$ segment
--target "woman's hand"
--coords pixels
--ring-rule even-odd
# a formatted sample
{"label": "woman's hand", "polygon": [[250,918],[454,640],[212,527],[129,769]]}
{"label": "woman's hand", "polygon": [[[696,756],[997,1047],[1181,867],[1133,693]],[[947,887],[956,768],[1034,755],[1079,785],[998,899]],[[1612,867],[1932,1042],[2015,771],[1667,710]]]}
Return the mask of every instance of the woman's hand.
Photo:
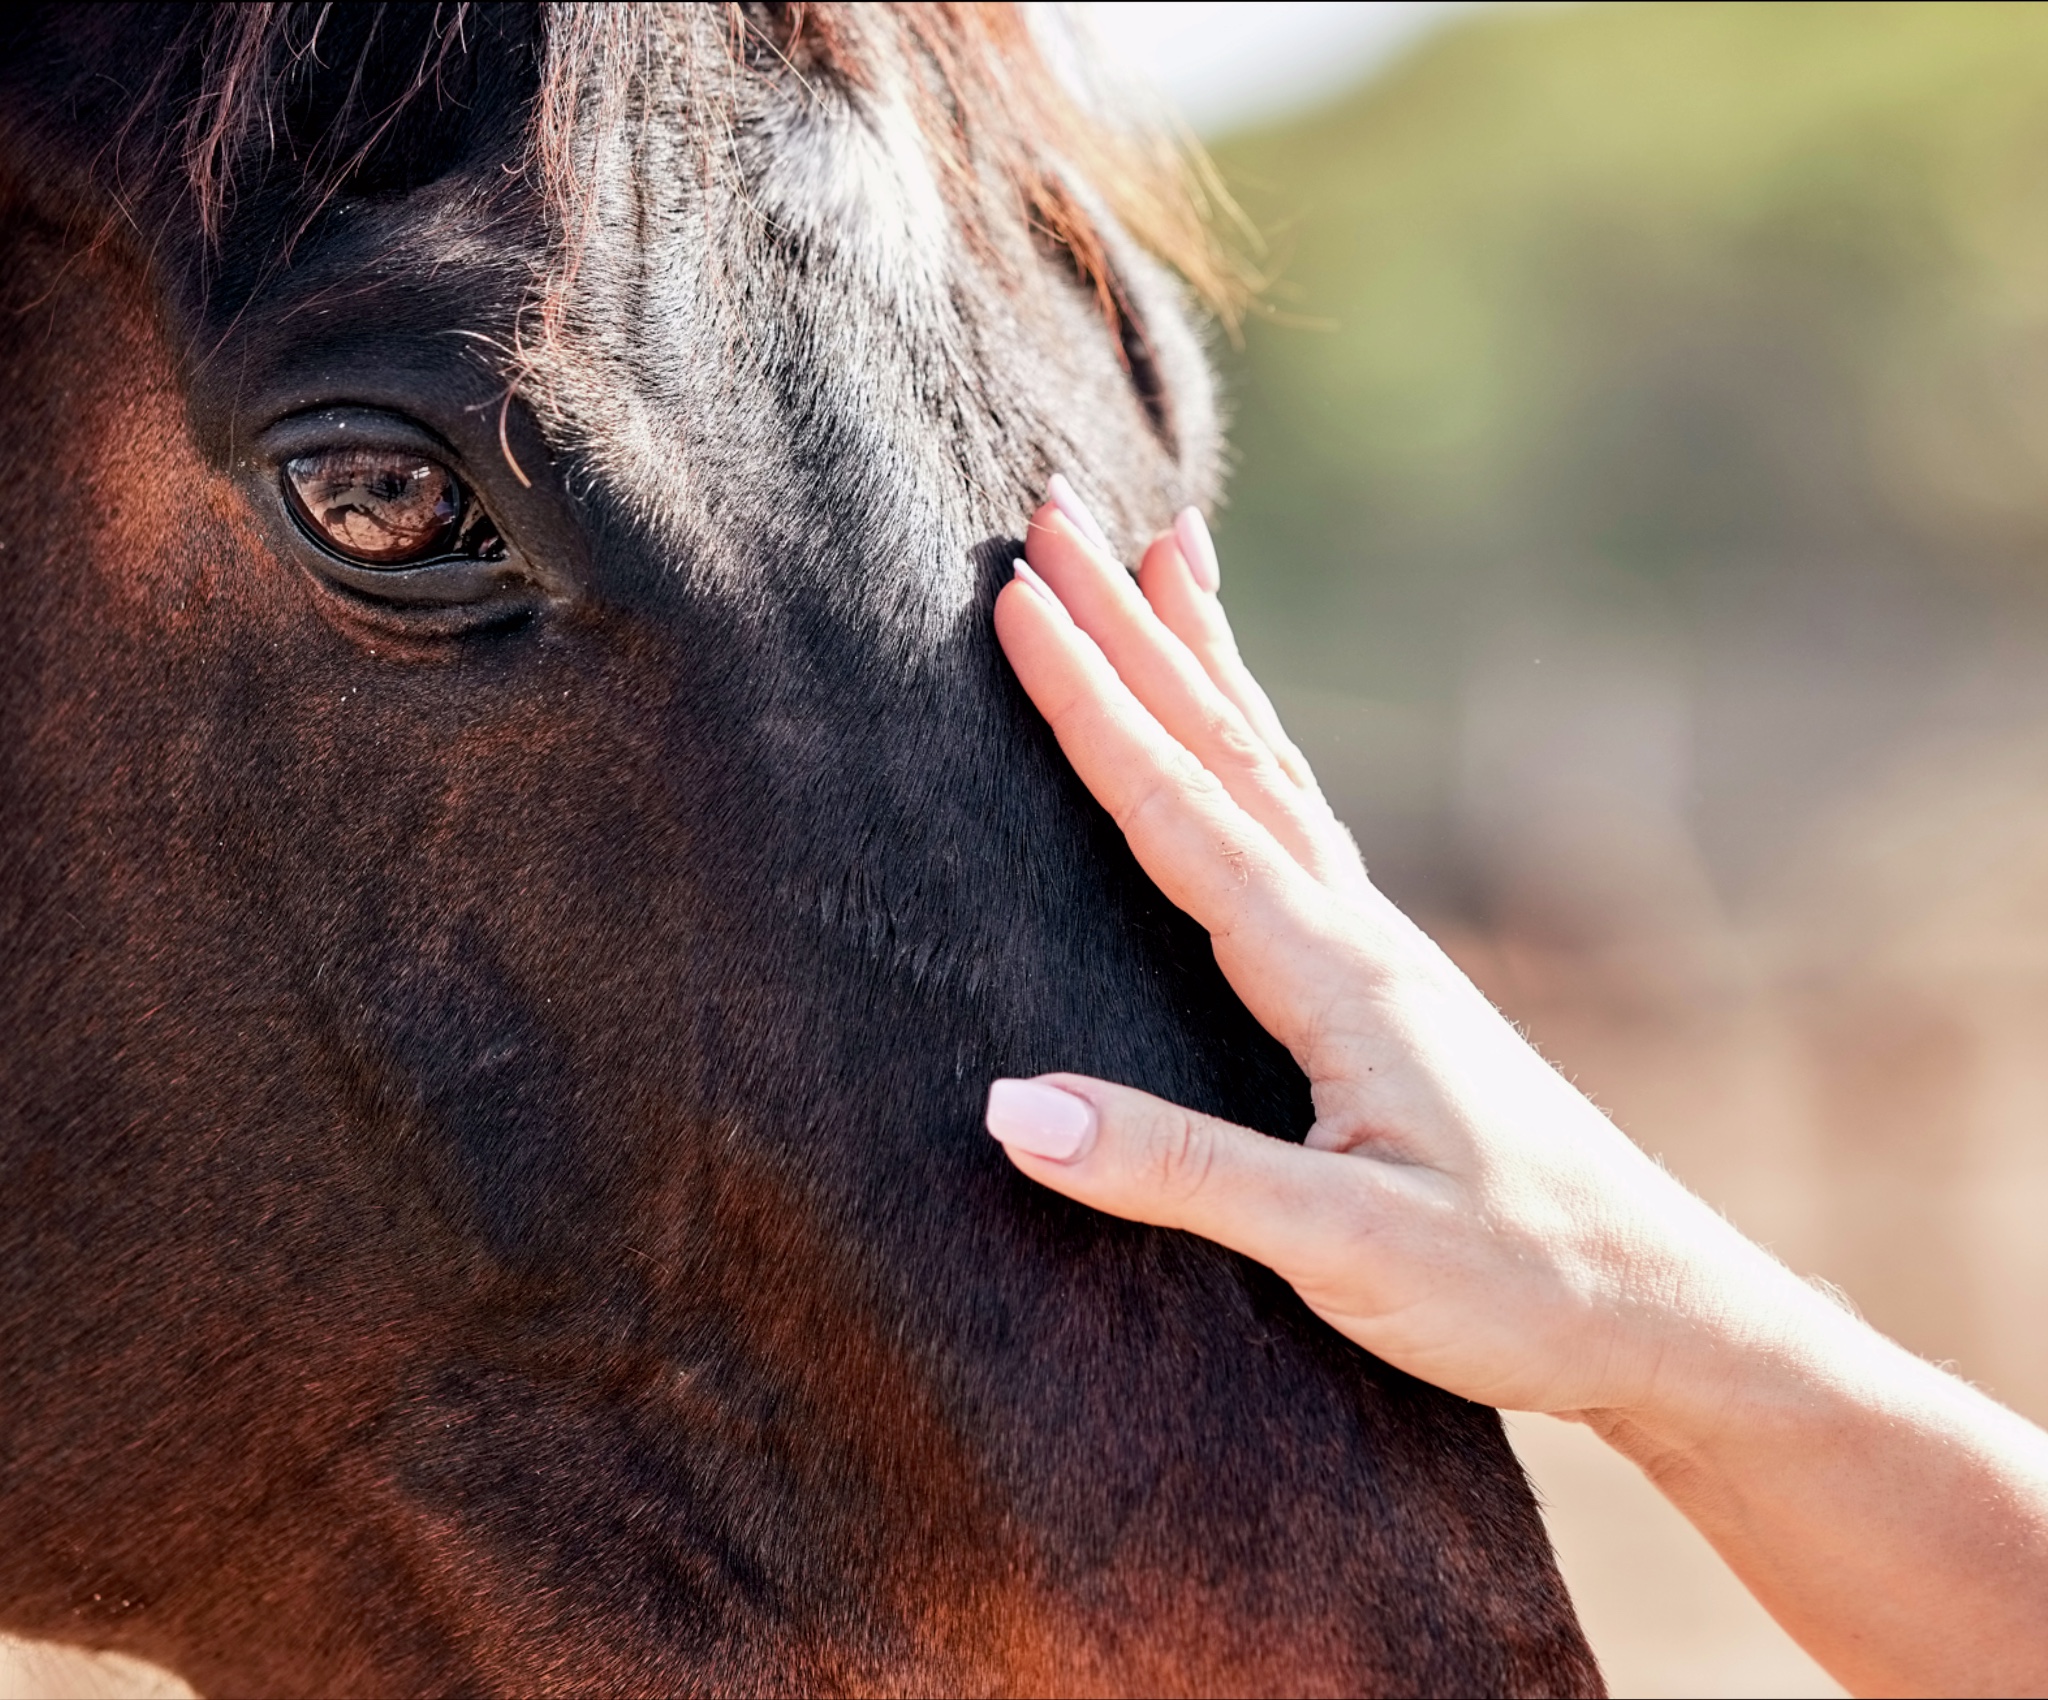
{"label": "woman's hand", "polygon": [[1111,1213],[1200,1232],[1272,1266],[1332,1325],[1385,1360],[1468,1398],[1559,1414],[1669,1403],[1692,1347],[1712,1346],[1732,1322],[1745,1335],[1826,1304],[1653,1164],[1526,1043],[1433,943],[1370,884],[1356,850],[1238,656],[1218,600],[1207,532],[1192,511],[1147,550],[1136,582],[1055,502],[1033,516],[1026,566],[997,601],[996,627],[1017,674],[1083,780],[1125,832],[1140,863],[1171,899],[1210,930],[1220,967],[1256,1017],[1288,1047],[1312,1083],[1317,1122],[1296,1147],[1109,1083],[1062,1074],[993,1088],[988,1125],[1026,1174]]}
{"label": "woman's hand", "polygon": [[1312,1083],[1317,1121],[1300,1147],[1200,1115],[1124,1086],[1065,1073],[992,1085],[987,1124],[1021,1170],[1047,1186],[1113,1214],[1198,1232],[1271,1266],[1330,1324],[1386,1361],[1474,1400],[1583,1419],[1644,1468],[1794,1636],[1857,1692],[2048,1692],[2048,1435],[1887,1341],[1785,1269],[1671,1179],[1540,1057],[1433,944],[1379,893],[1236,651],[1218,601],[1212,546],[1192,511],[1149,547],[1134,586],[1069,488],[1057,479],[995,613],[1004,651],[1071,762],[1163,892],[1210,931],[1219,965],[1253,1014],[1288,1047]]}

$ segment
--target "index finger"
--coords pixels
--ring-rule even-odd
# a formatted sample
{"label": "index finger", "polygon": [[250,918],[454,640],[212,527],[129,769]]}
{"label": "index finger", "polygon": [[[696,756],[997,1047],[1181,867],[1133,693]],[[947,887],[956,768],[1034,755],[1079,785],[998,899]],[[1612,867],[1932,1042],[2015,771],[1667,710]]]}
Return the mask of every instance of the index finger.
{"label": "index finger", "polygon": [[1292,1044],[1308,1014],[1305,979],[1285,965],[1320,942],[1314,921],[1320,894],[1311,877],[1187,750],[1173,740],[1123,683],[1098,648],[1047,592],[1017,580],[1000,593],[996,606],[997,633],[1018,677],[1082,781],[1122,829],[1141,866],[1168,898],[1218,938],[1233,941],[1232,959],[1274,970],[1254,973],[1253,983],[1232,982],[1253,1012],[1284,1043]]}

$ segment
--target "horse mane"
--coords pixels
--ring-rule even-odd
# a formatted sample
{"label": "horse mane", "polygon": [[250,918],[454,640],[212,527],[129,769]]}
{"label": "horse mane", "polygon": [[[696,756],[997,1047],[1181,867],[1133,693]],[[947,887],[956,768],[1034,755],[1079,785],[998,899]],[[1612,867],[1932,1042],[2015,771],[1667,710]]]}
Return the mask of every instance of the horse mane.
{"label": "horse mane", "polygon": [[[1154,123],[1126,122],[1091,108],[1054,73],[1023,7],[997,3],[892,4],[858,9],[886,15],[927,73],[915,89],[917,116],[940,165],[941,181],[970,232],[994,209],[977,204],[991,179],[1019,202],[1042,233],[1065,251],[1113,324],[1124,303],[1100,233],[1073,184],[1080,181],[1142,246],[1174,268],[1212,309],[1231,323],[1251,289],[1251,271],[1224,232],[1242,225],[1197,144]],[[347,92],[300,165],[315,209],[353,182],[404,118],[451,99],[448,83],[483,9],[468,2],[363,6],[336,63],[337,6],[286,1],[197,9],[185,32],[198,61],[196,85],[165,136],[208,242],[217,242],[238,188],[278,148],[295,88],[314,68],[330,81],[345,73]],[[576,247],[594,214],[574,166],[577,127],[587,110],[616,123],[670,18],[664,6],[546,4],[538,10],[539,89],[529,139],[529,163],[565,241]],[[846,4],[795,0],[779,5],[724,3],[726,40],[735,68],[831,75],[857,89],[871,86],[872,21],[855,22]]]}

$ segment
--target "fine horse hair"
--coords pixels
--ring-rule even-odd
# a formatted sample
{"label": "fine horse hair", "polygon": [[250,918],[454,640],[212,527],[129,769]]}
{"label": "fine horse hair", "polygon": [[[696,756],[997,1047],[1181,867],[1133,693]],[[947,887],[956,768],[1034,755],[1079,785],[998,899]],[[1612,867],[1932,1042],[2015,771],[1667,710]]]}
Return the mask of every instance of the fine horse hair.
{"label": "fine horse hair", "polygon": [[1295,1139],[1312,1119],[1305,1080],[1229,992],[1200,930],[1163,900],[1071,773],[1000,659],[987,616],[1046,474],[1066,469],[1126,551],[1218,487],[1221,441],[1194,301],[1228,307],[1236,274],[1186,162],[1047,65],[1060,20],[978,5],[31,6],[0,25],[0,275],[1,1072],[0,1630],[155,1661],[207,1693],[869,1692],[1598,1693],[1600,1683],[1498,1419],[1353,1349],[1266,1270],[1190,1237],[1098,1217],[1021,1179],[978,1126],[991,1077],[1084,1069]]}

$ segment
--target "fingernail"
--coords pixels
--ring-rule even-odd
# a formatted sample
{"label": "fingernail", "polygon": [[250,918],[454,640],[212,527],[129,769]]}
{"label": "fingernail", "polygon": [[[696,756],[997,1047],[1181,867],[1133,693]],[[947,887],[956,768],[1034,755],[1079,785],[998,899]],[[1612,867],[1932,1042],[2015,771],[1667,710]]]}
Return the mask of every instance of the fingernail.
{"label": "fingernail", "polygon": [[989,1133],[1007,1146],[1050,1160],[1073,1161],[1092,1147],[1098,1122],[1093,1106],[1079,1096],[1038,1081],[999,1079],[990,1086],[985,1120]]}
{"label": "fingernail", "polygon": [[1055,591],[1022,558],[1013,559],[1013,575],[1064,616],[1066,612]]}
{"label": "fingernail", "polygon": [[1173,530],[1184,560],[1197,587],[1213,595],[1220,589],[1220,566],[1212,538],[1204,518],[1197,508],[1191,506],[1182,510],[1174,519]]}
{"label": "fingernail", "polygon": [[1048,497],[1065,517],[1086,537],[1106,554],[1115,555],[1107,535],[1080,497],[1063,475],[1056,472],[1049,479],[1047,490]]}

